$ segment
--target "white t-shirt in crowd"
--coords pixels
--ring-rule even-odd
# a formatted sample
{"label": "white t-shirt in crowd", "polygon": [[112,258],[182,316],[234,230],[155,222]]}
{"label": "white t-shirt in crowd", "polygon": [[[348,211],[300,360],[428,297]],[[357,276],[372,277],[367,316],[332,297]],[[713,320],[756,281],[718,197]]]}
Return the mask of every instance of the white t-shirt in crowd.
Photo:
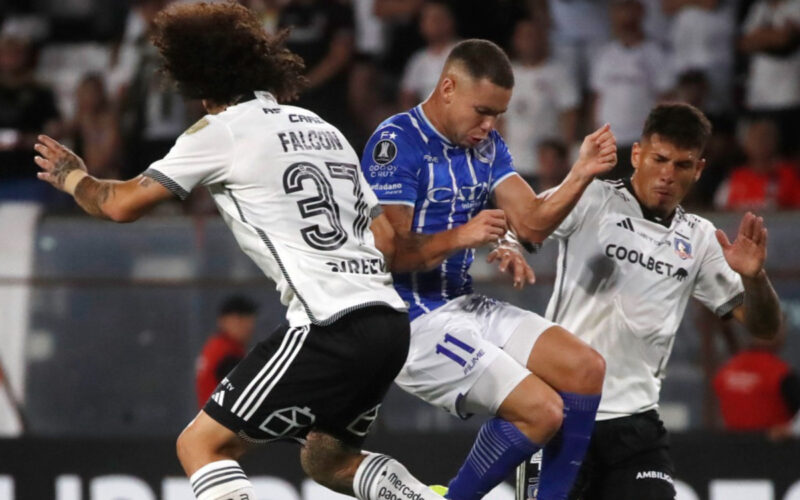
{"label": "white t-shirt in crowd", "polygon": [[678,208],[668,227],[647,215],[632,193],[629,182],[595,180],[587,189],[576,206],[551,237],[559,242],[556,284],[545,316],[572,332],[597,350],[606,359],[606,371],[598,419],[603,420],[644,412],[657,407],[662,378],[689,298],[694,297],[719,316],[725,316],[742,303],[744,290],[741,278],[725,261],[712,222]]}
{"label": "white t-shirt in crowd", "polygon": [[436,53],[428,48],[421,49],[414,53],[406,65],[400,87],[402,91],[412,92],[418,96],[420,100],[426,99],[436,87],[444,64],[452,48],[452,45],[446,47],[441,51]]}
{"label": "white t-shirt in crowd", "polygon": [[716,111],[728,110],[731,105],[731,90],[733,77],[736,28],[736,0],[721,1],[716,9],[710,10],[694,7],[685,7],[675,14],[670,35],[671,42],[673,75],[678,75],[689,70],[702,70],[708,79],[710,88],[709,97],[709,109]]}
{"label": "white t-shirt in crowd", "polygon": [[374,305],[385,305],[404,311],[405,306],[394,288],[382,254],[376,247],[369,225],[379,207],[378,200],[361,173],[358,156],[339,130],[306,109],[278,104],[267,92],[256,92],[256,98],[231,107],[216,115],[208,115],[180,136],[166,157],[153,163],[144,175],[152,178],[183,199],[196,185],[208,188],[224,220],[242,249],[277,286],[283,304],[288,306],[287,318],[291,326],[330,324],[353,310]]}
{"label": "white t-shirt in crowd", "polygon": [[627,47],[615,40],[604,46],[592,66],[591,71],[590,88],[597,94],[596,127],[606,123],[610,124],[619,145],[628,147],[638,139],[647,116],[661,94],[671,89],[673,84],[673,77],[666,54],[655,42],[645,41],[633,47]]}
{"label": "white t-shirt in crowd", "polygon": [[[756,53],[751,56],[747,85],[746,104],[748,108],[759,110],[774,110],[800,106],[800,48],[784,58],[763,53]],[[790,23],[800,26],[800,0],[783,0],[776,4],[761,0],[752,5],[744,22],[743,29],[744,33],[750,33],[760,27],[771,26],[780,27]]]}
{"label": "white t-shirt in crowd", "polygon": [[504,115],[504,139],[514,159],[515,170],[523,174],[536,174],[538,170],[537,145],[544,139],[561,138],[560,117],[563,112],[576,108],[581,100],[577,83],[563,66],[554,60],[549,60],[535,67],[527,66],[517,63],[513,64],[515,84],[507,111]]}

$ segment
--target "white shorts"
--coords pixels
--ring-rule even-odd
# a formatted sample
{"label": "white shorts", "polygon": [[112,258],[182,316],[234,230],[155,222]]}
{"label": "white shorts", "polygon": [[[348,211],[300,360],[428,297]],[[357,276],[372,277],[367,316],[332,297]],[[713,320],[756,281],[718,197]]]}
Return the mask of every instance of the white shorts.
{"label": "white shorts", "polygon": [[[395,381],[404,390],[461,418],[476,412],[495,414],[500,404],[517,385],[530,373],[525,366],[532,347],[538,337],[555,324],[534,313],[478,294],[459,297],[432,311],[416,318],[411,323],[411,338],[408,359]],[[478,379],[490,367],[492,394],[474,394],[464,401]],[[507,345],[516,352],[507,352],[502,349]]]}

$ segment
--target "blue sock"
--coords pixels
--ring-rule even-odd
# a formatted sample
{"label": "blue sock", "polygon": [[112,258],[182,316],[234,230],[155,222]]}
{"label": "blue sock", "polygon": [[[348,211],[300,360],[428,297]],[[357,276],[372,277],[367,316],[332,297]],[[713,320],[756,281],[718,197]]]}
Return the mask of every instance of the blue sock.
{"label": "blue sock", "polygon": [[600,400],[600,395],[583,395],[559,392],[564,404],[564,416],[561,430],[544,448],[537,500],[562,500],[566,499],[577,475],[588,447],[593,429],[596,415]]}
{"label": "blue sock", "polygon": [[539,450],[540,446],[532,442],[512,424],[500,418],[493,418],[485,423],[481,428],[477,438],[465,462],[454,479],[450,482],[446,498],[457,500],[479,500],[502,481],[521,463]]}

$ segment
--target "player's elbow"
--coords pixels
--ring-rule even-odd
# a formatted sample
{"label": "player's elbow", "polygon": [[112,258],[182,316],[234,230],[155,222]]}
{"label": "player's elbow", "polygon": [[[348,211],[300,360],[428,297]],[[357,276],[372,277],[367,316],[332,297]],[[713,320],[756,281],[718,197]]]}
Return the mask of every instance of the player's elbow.
{"label": "player's elbow", "polygon": [[535,245],[543,243],[550,233],[552,232],[542,228],[531,226],[525,226],[514,230],[519,240]]}
{"label": "player's elbow", "polygon": [[109,207],[104,207],[103,211],[107,218],[116,223],[127,223],[135,221],[140,217],[140,213],[128,207],[122,206],[111,206]]}

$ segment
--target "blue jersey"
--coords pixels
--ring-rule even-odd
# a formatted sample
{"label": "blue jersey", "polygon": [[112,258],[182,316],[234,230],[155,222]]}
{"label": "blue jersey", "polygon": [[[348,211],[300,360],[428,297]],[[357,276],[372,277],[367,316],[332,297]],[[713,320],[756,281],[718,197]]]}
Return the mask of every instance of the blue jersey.
{"label": "blue jersey", "polygon": [[[512,159],[504,142],[496,131],[492,131],[487,139],[472,148],[465,148],[454,145],[434,128],[423,113],[420,105],[407,112],[395,115],[383,122],[373,134],[366,146],[361,163],[365,178],[383,205],[399,204],[414,207],[412,231],[419,233],[437,233],[462,225],[487,206],[492,190],[502,181],[514,174]],[[437,268],[426,272],[398,273],[393,274],[395,288],[408,305],[411,319],[434,309],[459,296],[472,292],[472,279],[468,271],[474,258],[474,249],[468,249],[453,254]]]}

